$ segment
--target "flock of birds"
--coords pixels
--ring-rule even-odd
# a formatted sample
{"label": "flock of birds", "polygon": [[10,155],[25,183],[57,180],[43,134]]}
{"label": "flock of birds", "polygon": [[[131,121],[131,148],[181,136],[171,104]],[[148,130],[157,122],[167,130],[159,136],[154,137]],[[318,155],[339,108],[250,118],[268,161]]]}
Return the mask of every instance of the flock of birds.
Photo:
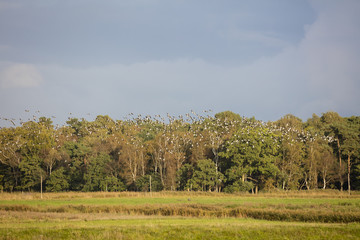
{"label": "flock of birds", "polygon": [[[144,118],[140,113],[136,117],[134,113],[130,113],[124,118],[126,123],[139,126],[150,123],[154,123],[161,126],[164,141],[163,145],[172,144],[180,138],[184,142],[189,138],[190,133],[192,139],[196,139],[196,142],[190,141],[186,144],[197,145],[205,139],[208,139],[206,145],[213,148],[218,148],[222,142],[225,136],[232,132],[232,137],[228,139],[229,144],[241,144],[239,143],[251,144],[254,148],[254,139],[248,137],[253,134],[252,129],[261,129],[256,133],[260,136],[255,140],[263,143],[267,140],[266,135],[270,136],[275,143],[282,141],[287,140],[292,144],[296,142],[313,142],[320,139],[330,142],[337,141],[333,136],[319,136],[303,129],[299,129],[289,125],[280,126],[272,122],[265,122],[243,117],[239,119],[232,119],[226,120],[213,117],[209,115],[212,111],[211,109],[203,111],[208,115],[204,116],[191,110],[191,114],[187,113],[184,118],[182,115],[175,117],[167,113],[167,119],[160,115],[151,116],[147,114]],[[19,126],[16,119],[0,117],[0,119],[8,123],[7,125],[13,128]],[[177,128],[187,126],[189,131],[185,135],[181,136],[174,133]],[[38,122],[40,111],[38,110],[26,121]],[[128,132],[128,139],[130,143],[139,145],[139,141]],[[86,132],[91,136],[97,129],[92,129],[85,126]],[[147,128],[145,135],[149,136],[151,131],[155,131],[160,129]],[[112,133],[112,135],[118,143],[125,140],[119,138]],[[19,120],[20,127],[26,122],[22,119]],[[120,121],[114,121],[109,118],[104,118],[108,121],[112,121],[116,124]],[[69,121],[74,117],[73,113],[69,113]],[[30,110],[25,110],[26,114],[31,114]],[[55,129],[59,129],[62,126],[56,125]],[[51,116],[52,120],[57,117]],[[276,133],[280,133],[280,138]],[[87,115],[90,116],[89,112]]]}

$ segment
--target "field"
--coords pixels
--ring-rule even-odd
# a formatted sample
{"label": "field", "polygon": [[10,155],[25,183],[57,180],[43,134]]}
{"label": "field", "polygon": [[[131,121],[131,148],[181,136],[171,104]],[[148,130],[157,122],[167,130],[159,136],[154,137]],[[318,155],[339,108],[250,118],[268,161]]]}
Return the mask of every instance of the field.
{"label": "field", "polygon": [[99,192],[95,193],[47,193],[42,196],[38,193],[0,193],[0,239],[360,239],[360,194],[356,192],[350,196],[336,191],[324,191],[312,192],[303,192],[262,193],[257,195],[245,194],[237,194],[181,192],[137,193],[128,192],[116,193]]}

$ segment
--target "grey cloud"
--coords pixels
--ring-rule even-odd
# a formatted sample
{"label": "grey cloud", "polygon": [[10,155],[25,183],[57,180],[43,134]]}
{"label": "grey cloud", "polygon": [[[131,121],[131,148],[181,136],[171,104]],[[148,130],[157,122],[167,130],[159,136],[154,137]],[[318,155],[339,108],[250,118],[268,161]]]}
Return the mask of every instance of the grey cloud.
{"label": "grey cloud", "polygon": [[[264,55],[273,55],[281,49],[278,42],[271,44],[265,39],[270,37],[263,33],[276,32],[275,36],[282,36],[284,42],[296,42],[303,36],[302,23],[312,23],[311,12],[307,3],[285,3],[281,4],[276,2],[259,4],[259,2],[250,3],[246,1],[230,1],[225,3],[216,1],[130,1],[41,1],[19,1],[24,7],[2,12],[0,16],[0,30],[3,34],[0,44],[10,45],[14,50],[1,56],[5,61],[43,63],[48,63],[79,67],[86,66],[106,65],[116,63],[127,63],[145,62],[156,60],[172,60],[181,58],[190,59],[204,59],[218,64],[241,63],[252,60]],[[224,38],[223,34],[232,29],[238,33],[251,33],[259,38],[263,37],[262,41],[253,41],[255,38]],[[304,10],[296,17],[289,17],[285,12],[291,12],[296,15],[299,9]],[[282,11],[275,12],[275,8]],[[277,40],[272,37],[271,41]]]}
{"label": "grey cloud", "polygon": [[[346,2],[330,1],[321,11],[317,20],[308,30],[305,38],[299,47],[299,51],[304,58],[304,65],[307,75],[306,81],[308,85],[310,93],[315,96],[317,102],[328,102],[327,106],[328,110],[333,110],[342,112],[347,115],[360,113],[360,106],[356,103],[360,102],[360,98],[357,92],[360,88],[360,83],[358,79],[360,72],[358,65],[360,61],[360,48],[358,43],[360,42],[360,31],[358,27],[360,24],[360,18],[358,14],[360,10],[360,1],[344,1]],[[325,2],[316,2],[319,4]]]}
{"label": "grey cloud", "polygon": [[38,86],[43,80],[43,79],[40,73],[36,68],[35,66],[28,64],[13,64],[9,66],[0,71],[0,87],[5,88],[26,88]]}
{"label": "grey cloud", "polygon": [[[183,114],[193,109],[199,111],[210,108],[216,111],[231,110],[246,116],[252,116],[264,120],[276,120],[289,112],[304,119],[311,117],[312,113],[320,114],[329,110],[337,111],[342,115],[358,115],[360,98],[357,93],[360,89],[358,64],[360,59],[359,45],[359,4],[354,1],[341,2],[333,1],[329,4],[322,2],[314,8],[318,16],[315,22],[303,20],[302,24],[311,24],[302,32],[297,30],[295,40],[291,40],[275,27],[282,18],[269,20],[270,23],[263,25],[264,19],[256,20],[260,16],[247,16],[235,11],[238,7],[252,8],[241,1],[235,10],[229,9],[229,5],[220,7],[219,12],[215,12],[216,1],[211,1],[206,11],[200,12],[201,4],[195,9],[191,9],[193,18],[198,12],[203,19],[192,21],[174,13],[169,6],[158,9],[163,1],[152,1],[149,7],[134,12],[144,14],[144,18],[124,11],[118,16],[111,11],[108,16],[99,15],[94,18],[101,22],[92,21],[87,25],[81,22],[88,20],[88,15],[76,22],[73,29],[61,29],[64,25],[57,21],[59,29],[55,28],[52,32],[66,33],[59,49],[55,49],[57,35],[51,38],[55,42],[45,43],[46,48],[59,60],[32,64],[40,73],[43,79],[42,85],[25,93],[22,89],[0,90],[1,108],[4,114],[23,109],[27,106],[40,107],[42,112],[60,116],[57,120],[66,120],[66,113],[72,112],[83,118],[88,113],[95,114],[107,114],[118,119],[130,112],[146,114]],[[81,61],[91,57],[96,60],[85,61],[84,65],[69,63],[64,60],[78,57]],[[179,0],[174,6],[181,7],[184,14],[185,8],[194,6]],[[263,27],[246,26],[245,20],[252,18],[254,26],[258,24]],[[69,24],[76,18],[76,10],[69,17]],[[300,21],[282,28],[286,29],[300,25]],[[227,30],[233,30],[237,34],[224,36]],[[258,11],[266,13],[265,18],[270,16],[265,7]],[[92,30],[106,25],[110,24],[94,34]],[[45,59],[43,51],[35,44],[42,54],[38,59]],[[120,18],[128,19],[122,27]],[[89,4],[88,9],[95,10],[94,5]],[[120,27],[111,18],[119,20]],[[275,48],[263,47],[267,45],[275,45]],[[14,103],[4,104],[4,99]],[[254,49],[255,53],[244,54]],[[64,50],[63,46],[71,43],[68,47]],[[130,6],[137,9],[139,4]],[[108,35],[113,30],[116,35]],[[164,14],[157,17],[159,11]],[[244,41],[238,37],[250,39]],[[51,28],[51,24],[43,28]],[[77,36],[81,37],[73,43]],[[171,25],[166,23],[170,19]]]}

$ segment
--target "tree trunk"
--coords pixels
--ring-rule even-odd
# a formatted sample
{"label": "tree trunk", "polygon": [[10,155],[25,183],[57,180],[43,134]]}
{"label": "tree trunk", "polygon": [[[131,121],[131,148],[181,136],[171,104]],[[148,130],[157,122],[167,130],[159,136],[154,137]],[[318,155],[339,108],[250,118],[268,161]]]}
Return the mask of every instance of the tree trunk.
{"label": "tree trunk", "polygon": [[151,194],[152,191],[152,185],[151,174],[149,177],[149,190]]}
{"label": "tree trunk", "polygon": [[349,152],[348,154],[348,192],[350,196],[351,192],[350,179],[350,175],[351,165],[350,158],[351,154]]}
{"label": "tree trunk", "polygon": [[161,164],[159,166],[160,179],[163,186],[165,186],[163,174],[163,168]]}
{"label": "tree trunk", "polygon": [[216,149],[214,148],[212,148],[212,151],[214,155],[214,158],[216,167],[215,171],[216,169],[216,185],[215,188],[217,193],[218,191],[218,154]]}
{"label": "tree trunk", "polygon": [[344,182],[342,176],[342,165],[341,152],[339,139],[337,139],[338,152],[339,156],[339,177],[340,183],[341,187],[340,185],[340,190],[343,191],[343,184]]}
{"label": "tree trunk", "polygon": [[340,186],[341,184],[340,189],[341,193],[343,191],[343,187],[344,181],[342,180],[342,176],[340,176]]}
{"label": "tree trunk", "polygon": [[43,194],[42,196],[43,190],[43,179],[41,174],[41,199],[43,199]]}
{"label": "tree trunk", "polygon": [[323,189],[326,189],[326,185],[327,181],[326,182],[327,171],[323,170],[322,174],[323,178]]}
{"label": "tree trunk", "polygon": [[[18,179],[17,175],[15,171],[16,171],[14,167],[11,167],[11,171],[15,180],[15,187],[18,186]],[[12,188],[11,191],[12,193]]]}
{"label": "tree trunk", "polygon": [[310,190],[310,184],[309,186],[310,179],[309,181],[306,173],[305,175],[305,180],[304,178],[306,188],[308,189],[306,190]]}

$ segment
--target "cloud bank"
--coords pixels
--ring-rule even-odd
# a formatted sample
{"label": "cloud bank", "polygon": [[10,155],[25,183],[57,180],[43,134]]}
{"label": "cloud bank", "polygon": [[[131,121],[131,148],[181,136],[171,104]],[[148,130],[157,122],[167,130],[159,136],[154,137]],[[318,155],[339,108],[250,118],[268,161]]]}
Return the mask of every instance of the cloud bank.
{"label": "cloud bank", "polygon": [[[276,46],[281,49],[276,54],[266,54],[253,60],[236,64],[219,63],[203,55],[197,57],[180,54],[152,60],[132,61],[126,64],[121,62],[85,67],[73,66],[69,67],[62,64],[36,64],[30,65],[16,64],[5,69],[0,75],[2,88],[14,89],[3,95],[0,100],[16,96],[14,88],[38,86],[37,91],[21,92],[27,101],[16,100],[12,108],[23,109],[30,105],[35,107],[39,106],[48,114],[63,115],[69,112],[76,112],[81,117],[89,113],[93,115],[106,114],[118,119],[130,112],[145,114],[184,114],[192,109],[199,111],[212,108],[214,112],[230,110],[243,115],[264,120],[276,120],[288,113],[293,114],[306,120],[314,113],[319,114],[330,110],[339,112],[342,116],[359,115],[360,111],[360,82],[358,76],[360,76],[360,30],[359,1],[346,0],[348,1],[311,1],[318,16],[313,23],[304,27],[304,36],[300,41],[290,42],[271,32],[242,30],[232,26],[219,34],[241,44],[244,39],[267,45]],[[8,107],[3,105],[3,109]]]}
{"label": "cloud bank", "polygon": [[0,73],[0,86],[3,88],[26,88],[38,86],[43,80],[43,79],[40,73],[35,66],[28,64],[13,64],[3,69]]}

